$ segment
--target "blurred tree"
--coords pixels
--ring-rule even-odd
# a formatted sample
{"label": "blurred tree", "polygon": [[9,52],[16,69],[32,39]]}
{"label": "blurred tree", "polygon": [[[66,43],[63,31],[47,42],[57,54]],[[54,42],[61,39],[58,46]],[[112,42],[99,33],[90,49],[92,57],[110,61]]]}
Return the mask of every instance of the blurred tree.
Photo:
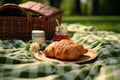
{"label": "blurred tree", "polygon": [[93,5],[92,14],[95,15],[99,14],[99,0],[93,0]]}
{"label": "blurred tree", "polygon": [[93,5],[93,0],[87,0],[87,15],[92,15]]}
{"label": "blurred tree", "polygon": [[65,15],[72,15],[73,13],[74,8],[75,4],[75,0],[62,0],[60,7],[64,14]]}
{"label": "blurred tree", "polygon": [[120,6],[120,0],[109,0],[109,6],[110,10],[109,14],[112,15],[116,14],[114,15],[120,15],[120,8],[119,10]]}
{"label": "blurred tree", "polygon": [[81,8],[80,4],[80,0],[75,0],[75,5],[73,10],[73,14],[80,14],[81,13],[81,9],[80,6]]}
{"label": "blurred tree", "polygon": [[100,2],[100,14],[103,15],[120,15],[120,8],[119,10],[120,6],[120,0],[99,0]]}
{"label": "blurred tree", "polygon": [[50,4],[50,5],[55,7],[60,8],[60,3],[61,5],[62,0],[49,0]]}
{"label": "blurred tree", "polygon": [[81,2],[81,11],[82,15],[86,15],[87,13],[87,0],[80,0]]}
{"label": "blurred tree", "polygon": [[8,3],[13,3],[18,4],[22,1],[20,0],[3,0],[3,4]]}

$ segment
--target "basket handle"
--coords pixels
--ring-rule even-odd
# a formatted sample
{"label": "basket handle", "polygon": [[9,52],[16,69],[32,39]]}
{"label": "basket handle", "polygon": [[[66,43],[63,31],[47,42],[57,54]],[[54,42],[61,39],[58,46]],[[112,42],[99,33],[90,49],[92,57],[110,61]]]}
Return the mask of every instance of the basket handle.
{"label": "basket handle", "polygon": [[[28,21],[31,22],[32,20],[31,14],[30,16],[26,11],[24,11],[26,10],[20,7],[16,4],[10,3],[8,3],[3,5],[0,7],[0,16],[26,16]],[[11,10],[10,12],[8,11]],[[16,13],[15,11],[16,9]]]}

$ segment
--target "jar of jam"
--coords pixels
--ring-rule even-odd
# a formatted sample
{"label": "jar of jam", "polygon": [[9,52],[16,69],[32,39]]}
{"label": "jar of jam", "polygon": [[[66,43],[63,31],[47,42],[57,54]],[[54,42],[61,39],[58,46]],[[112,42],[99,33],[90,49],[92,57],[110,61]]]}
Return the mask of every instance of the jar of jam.
{"label": "jar of jam", "polygon": [[63,39],[70,39],[70,36],[67,32],[67,27],[63,26],[57,26],[56,29],[53,39],[55,41],[59,41]]}

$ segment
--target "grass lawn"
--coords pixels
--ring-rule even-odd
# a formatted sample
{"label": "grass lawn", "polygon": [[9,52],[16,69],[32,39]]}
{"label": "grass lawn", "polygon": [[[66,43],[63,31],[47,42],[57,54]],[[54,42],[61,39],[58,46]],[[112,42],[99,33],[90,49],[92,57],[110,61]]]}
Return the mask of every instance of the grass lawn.
{"label": "grass lawn", "polygon": [[97,29],[102,30],[112,31],[120,33],[120,16],[63,16],[63,21],[61,22],[66,23],[72,24],[70,23],[78,23],[83,24],[88,26],[89,25],[95,26]]}

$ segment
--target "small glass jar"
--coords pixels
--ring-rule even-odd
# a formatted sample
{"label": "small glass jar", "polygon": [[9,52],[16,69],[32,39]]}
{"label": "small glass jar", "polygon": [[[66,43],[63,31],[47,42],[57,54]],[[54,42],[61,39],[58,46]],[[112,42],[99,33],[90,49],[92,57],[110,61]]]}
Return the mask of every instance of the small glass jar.
{"label": "small glass jar", "polygon": [[45,42],[45,32],[42,30],[33,30],[32,33],[32,42],[37,42],[39,44],[44,44]]}
{"label": "small glass jar", "polygon": [[53,38],[54,41],[59,41],[63,39],[68,39],[69,41],[70,37],[70,36],[67,32],[67,27],[66,26],[62,26],[58,27],[57,25],[56,30],[56,31]]}

